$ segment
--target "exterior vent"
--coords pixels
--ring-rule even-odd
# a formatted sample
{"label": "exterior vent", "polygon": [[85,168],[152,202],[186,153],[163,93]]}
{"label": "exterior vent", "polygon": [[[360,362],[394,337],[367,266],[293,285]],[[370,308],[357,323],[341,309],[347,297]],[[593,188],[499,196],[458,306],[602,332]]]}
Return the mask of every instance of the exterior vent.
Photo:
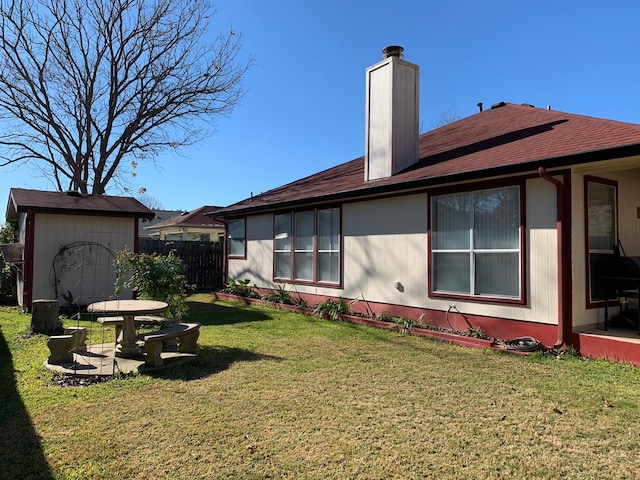
{"label": "exterior vent", "polygon": [[508,105],[504,102],[500,102],[492,104],[491,109],[494,109],[502,107]]}

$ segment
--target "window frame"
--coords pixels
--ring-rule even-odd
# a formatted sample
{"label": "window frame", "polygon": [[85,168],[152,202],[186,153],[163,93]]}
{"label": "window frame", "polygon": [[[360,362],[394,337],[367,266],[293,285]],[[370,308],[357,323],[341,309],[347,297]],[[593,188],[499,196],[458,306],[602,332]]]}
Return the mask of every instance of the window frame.
{"label": "window frame", "polygon": [[[428,297],[436,299],[457,299],[481,303],[516,305],[526,305],[527,299],[526,264],[527,255],[526,246],[526,179],[522,178],[503,181],[493,181],[453,187],[443,187],[428,191],[428,265]],[[435,281],[434,244],[434,209],[433,204],[434,198],[446,195],[464,194],[509,188],[518,186],[519,192],[519,222],[518,233],[519,237],[518,248],[518,260],[519,296],[515,297],[488,294],[482,295],[471,293],[467,294],[434,290]],[[491,249],[475,249],[470,245],[468,251],[470,260],[469,265],[469,271],[470,279],[474,272],[473,267],[474,251],[481,253],[488,253]],[[470,227],[470,236],[473,232],[473,222]],[[445,252],[450,249],[438,249]],[[470,282],[470,291],[474,285]],[[473,210],[469,213],[473,218]],[[499,251],[507,249],[495,249]]]}
{"label": "window frame", "polygon": [[[247,259],[247,250],[246,227],[246,218],[244,217],[237,218],[228,220],[227,225],[225,238],[226,244],[227,257],[233,259]],[[230,244],[231,227],[230,227],[233,222],[242,222],[242,230],[243,234],[242,239],[242,254],[231,253]]]}
{"label": "window frame", "polygon": [[[326,206],[328,207],[305,208],[275,213],[273,217],[272,278],[274,282],[307,285],[313,285],[336,288],[340,288],[342,284],[343,248],[342,206]],[[319,231],[319,212],[336,209],[338,230],[337,239],[337,249],[320,250]],[[298,242],[296,218],[300,218],[306,213],[313,213],[313,223],[312,244],[311,251],[307,248],[299,248]],[[324,281],[319,281],[320,257],[322,253],[337,253],[337,277],[336,282]],[[309,253],[313,256],[311,263],[312,272],[311,279],[296,278],[296,255]],[[288,232],[290,236],[287,249],[278,249],[278,241],[276,227],[278,223],[278,217],[289,216]],[[289,277],[277,276],[277,254],[289,254]]]}
{"label": "window frame", "polygon": [[598,249],[591,249],[590,242],[589,217],[589,184],[596,184],[614,189],[613,199],[614,199],[613,217],[614,238],[615,244],[617,247],[619,234],[619,186],[618,181],[590,175],[584,175],[584,215],[585,247],[585,295],[587,308],[603,308],[605,301],[604,299],[596,299],[592,297],[593,291],[593,284],[591,274],[591,253],[614,254],[613,244],[608,250]]}

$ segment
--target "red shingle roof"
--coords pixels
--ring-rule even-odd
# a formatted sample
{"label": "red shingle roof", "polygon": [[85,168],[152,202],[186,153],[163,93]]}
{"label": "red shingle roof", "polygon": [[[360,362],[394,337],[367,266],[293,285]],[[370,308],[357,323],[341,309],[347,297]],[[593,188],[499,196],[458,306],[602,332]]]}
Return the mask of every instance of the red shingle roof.
{"label": "red shingle roof", "polygon": [[398,191],[423,185],[432,185],[468,178],[482,178],[498,174],[537,170],[538,166],[553,167],[640,154],[640,125],[601,119],[520,105],[506,104],[500,107],[486,110],[421,135],[419,139],[419,162],[402,172],[388,178],[368,182],[364,181],[364,156],[319,173],[271,190],[222,209],[222,215],[277,208],[288,205],[347,198],[376,193]]}
{"label": "red shingle roof", "polygon": [[16,217],[18,213],[33,210],[38,212],[61,213],[70,213],[91,215],[98,214],[102,215],[107,214],[113,216],[124,216],[138,218],[153,218],[154,213],[133,197],[125,197],[72,193],[11,188],[7,210],[7,218],[11,219]]}
{"label": "red shingle roof", "polygon": [[170,226],[195,226],[199,227],[203,226],[212,227],[223,227],[223,225],[212,216],[215,212],[221,208],[216,206],[204,206],[189,212],[185,213],[154,224],[151,228],[165,227]]}

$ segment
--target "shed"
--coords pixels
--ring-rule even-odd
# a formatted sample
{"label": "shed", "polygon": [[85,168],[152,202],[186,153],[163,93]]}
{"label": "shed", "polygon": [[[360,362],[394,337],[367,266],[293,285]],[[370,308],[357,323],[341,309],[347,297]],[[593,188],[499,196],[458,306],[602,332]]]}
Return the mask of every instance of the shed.
{"label": "shed", "polygon": [[58,192],[11,188],[5,217],[7,221],[18,221],[18,242],[24,245],[22,261],[18,266],[17,298],[24,311],[30,311],[34,299],[57,299],[60,305],[80,308],[95,301],[111,298],[114,294],[115,270],[113,262],[116,252],[123,249],[137,251],[138,237],[138,222],[140,218],[153,218],[154,213],[133,197],[82,194],[77,192]]}

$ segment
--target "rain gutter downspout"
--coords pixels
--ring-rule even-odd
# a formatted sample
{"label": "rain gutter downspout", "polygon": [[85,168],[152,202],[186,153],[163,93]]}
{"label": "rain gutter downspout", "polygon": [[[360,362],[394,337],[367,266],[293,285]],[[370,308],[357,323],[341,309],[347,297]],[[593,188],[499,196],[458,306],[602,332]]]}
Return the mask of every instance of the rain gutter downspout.
{"label": "rain gutter downspout", "polygon": [[564,214],[564,186],[562,182],[548,174],[545,168],[541,166],[538,170],[540,177],[556,186],[557,192],[557,251],[558,299],[558,338],[553,348],[561,348],[566,346],[564,335],[565,330],[564,299],[564,240],[563,228]]}

